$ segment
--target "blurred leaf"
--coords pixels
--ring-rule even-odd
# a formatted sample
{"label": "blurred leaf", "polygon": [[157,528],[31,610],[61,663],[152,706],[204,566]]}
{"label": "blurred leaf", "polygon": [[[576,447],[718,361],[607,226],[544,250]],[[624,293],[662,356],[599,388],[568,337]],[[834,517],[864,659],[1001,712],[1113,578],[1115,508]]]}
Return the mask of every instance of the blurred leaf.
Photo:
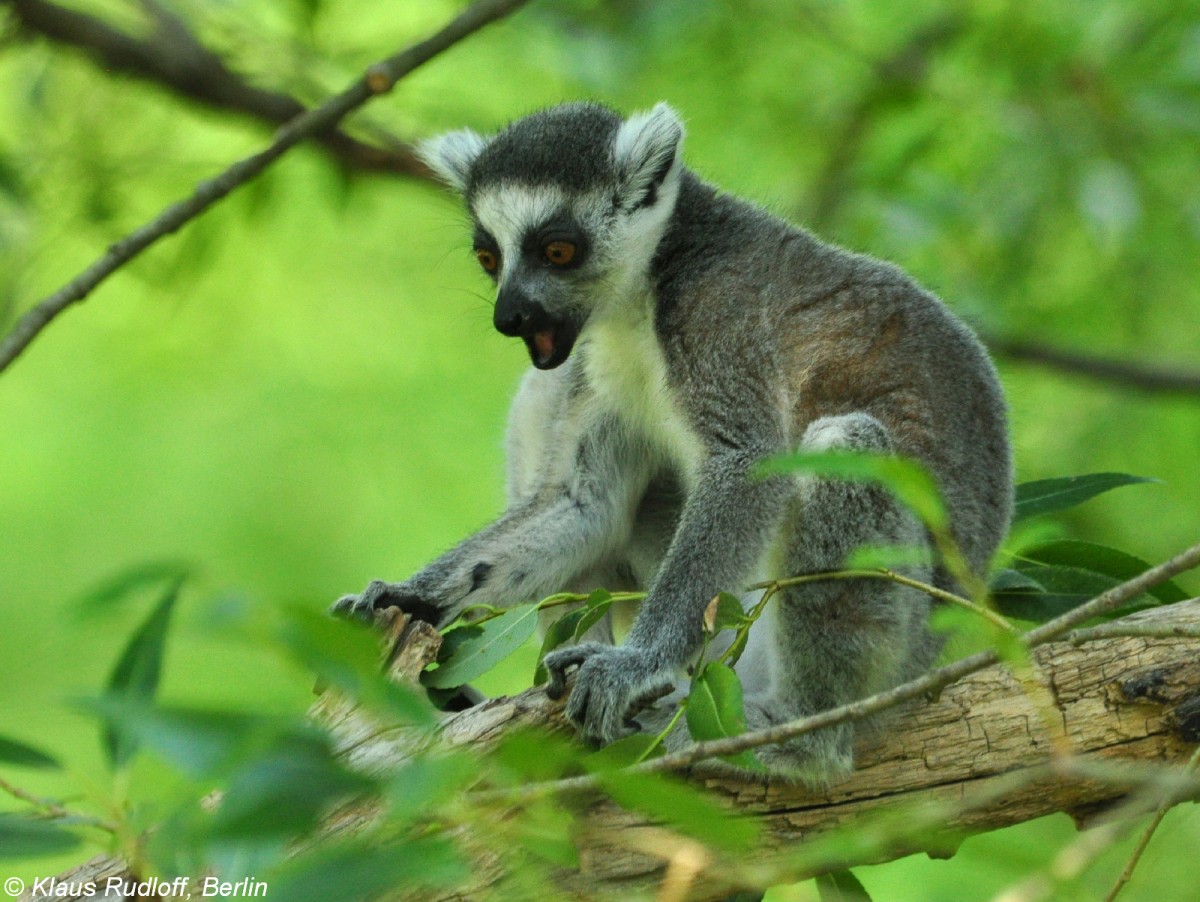
{"label": "blurred leaf", "polygon": [[821,902],[870,902],[870,896],[857,878],[848,870],[833,871],[817,876],[816,882]]}
{"label": "blurred leaf", "polygon": [[382,675],[382,653],[378,635],[362,625],[305,608],[296,607],[287,610],[279,638],[291,656],[316,673],[320,682],[333,686],[364,704],[414,725],[429,726],[437,722],[436,712],[421,692],[412,687],[390,681]]}
{"label": "blurred leaf", "polygon": [[[151,613],[130,639],[108,682],[107,693],[110,697],[136,702],[153,700],[159,685],[167,635],[173,610],[179,594],[181,580],[176,579],[166,590]],[[136,742],[128,732],[110,727],[105,730],[105,745],[110,765],[118,768],[124,766],[136,752]]]}
{"label": "blurred leaf", "polygon": [[20,741],[0,736],[0,763],[38,769],[61,769],[61,764],[50,754]]}
{"label": "blurred leaf", "polygon": [[657,757],[663,753],[661,746],[656,746],[657,737],[648,733],[634,733],[599,749],[583,759],[582,762],[589,772],[616,771],[652,757]]}
{"label": "blurred leaf", "polygon": [[213,823],[214,835],[224,838],[244,836],[258,838],[300,835],[315,826],[323,813],[337,802],[374,791],[376,783],[360,774],[347,770],[334,755],[328,739],[312,729],[279,736],[271,747],[239,769],[231,779]]}
{"label": "blurred leaf", "polygon": [[103,697],[85,703],[84,707],[104,717],[112,730],[153,751],[193,779],[209,777],[232,765],[236,757],[269,731],[279,729],[281,721],[262,715],[221,710],[175,707],[157,707],[143,700]]}
{"label": "blurred leaf", "polygon": [[81,841],[79,837],[51,823],[8,814],[0,813],[0,859],[14,859],[63,853],[75,848]]}
{"label": "blurred leaf", "polygon": [[1118,473],[1097,473],[1077,476],[1046,479],[1022,483],[1016,487],[1014,520],[1018,521],[1071,508],[1088,500],[1097,495],[1125,485],[1157,482],[1158,480]]}
{"label": "blurred leaf", "polygon": [[520,730],[501,737],[490,757],[504,768],[513,771],[521,780],[544,781],[560,778],[579,771],[581,752],[579,746],[560,736],[547,733],[542,730]]}
{"label": "blurred leaf", "polygon": [[166,559],[139,563],[129,567],[82,594],[75,603],[83,615],[90,615],[110,609],[115,604],[140,591],[167,581],[182,583],[194,573],[194,567],[189,563],[179,560]]}
{"label": "blurred leaf", "polygon": [[898,567],[910,566],[929,567],[932,561],[932,553],[928,547],[895,546],[860,546],[849,554],[843,564],[844,569],[892,569]]}
{"label": "blurred leaf", "polygon": [[422,684],[438,688],[446,688],[463,685],[492,669],[499,662],[517,650],[533,633],[537,624],[538,607],[533,604],[525,604],[510,609],[498,617],[480,624],[481,633],[460,645],[452,656],[436,668],[422,674]]}
{"label": "blurred leaf", "polygon": [[395,821],[398,814],[407,822],[423,816],[436,816],[438,807],[464,792],[480,778],[480,762],[461,752],[440,757],[414,757],[399,770],[387,776],[384,783],[385,794],[390,803],[391,820]]}
{"label": "blurred leaf", "polygon": [[996,572],[992,577],[990,583],[990,589],[995,594],[1001,594],[1015,591],[1040,593],[1045,591],[1045,587],[1028,575],[1012,568],[1005,568]]}
{"label": "blurred leaf", "polygon": [[994,598],[997,611],[1005,616],[1029,621],[1042,622],[1061,615],[1117,585],[1123,581],[1081,568],[1056,565],[1032,565],[1027,569],[1022,568],[1021,572],[1030,574],[1044,589],[1042,593],[1013,591],[996,594]]}
{"label": "blurred leaf", "polygon": [[365,839],[353,840],[332,848],[325,846],[313,853],[297,856],[272,875],[269,882],[271,902],[364,902],[386,896],[402,895],[403,890],[447,887],[467,880],[471,874],[450,842],[438,837],[428,837],[408,841],[383,844]]}
{"label": "blurred leaf", "polygon": [[[692,682],[685,713],[689,731],[694,740],[701,741],[736,736],[746,732],[742,685],[733,669],[719,662],[710,662],[702,667]],[[747,751],[723,758],[729,763],[759,771],[762,767],[752,753]]]}
{"label": "blurred leaf", "polygon": [[539,652],[533,681],[533,685],[540,685],[548,681],[548,672],[543,662],[546,655],[553,650],[574,639],[577,626],[584,616],[585,612],[584,608],[578,608],[567,613],[553,622],[546,632]]}
{"label": "blurred leaf", "polygon": [[732,851],[746,851],[756,844],[759,831],[757,824],[722,807],[698,789],[665,776],[641,774],[625,770],[599,771],[602,789],[624,808],[640,812],[677,829],[681,832],[721,849]]}
{"label": "blurred leaf", "polygon": [[1099,237],[1109,239],[1122,239],[1137,222],[1141,214],[1141,206],[1137,184],[1127,168],[1111,160],[1095,160],[1087,166],[1081,178],[1078,193],[1078,206]]}
{"label": "blurred leaf", "polygon": [[922,465],[913,460],[901,457],[839,451],[812,453],[799,453],[775,456],[762,461],[755,471],[761,476],[782,473],[810,473],[847,480],[875,482],[883,485],[916,514],[931,529],[939,530],[948,527],[948,518],[935,481]]}

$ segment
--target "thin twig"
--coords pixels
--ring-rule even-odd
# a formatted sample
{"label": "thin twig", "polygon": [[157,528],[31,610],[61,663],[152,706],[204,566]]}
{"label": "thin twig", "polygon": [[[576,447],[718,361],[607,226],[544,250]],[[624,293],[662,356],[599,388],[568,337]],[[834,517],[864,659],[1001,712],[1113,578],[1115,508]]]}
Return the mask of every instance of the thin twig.
{"label": "thin twig", "polygon": [[[1168,810],[1180,801],[1178,794],[1167,794],[1159,805],[1154,815],[1137,842],[1122,872],[1105,898],[1105,902],[1112,902],[1129,881],[1154,833],[1164,818]],[[1194,773],[1200,765],[1200,746],[1193,753],[1185,769]]]}
{"label": "thin twig", "polygon": [[1019,635],[1019,631],[1001,615],[964,597],[924,582],[908,577],[886,568],[873,569],[857,569],[807,574],[752,585],[751,589],[778,589],[820,581],[854,579],[882,579],[916,589],[942,601],[961,607],[982,618],[1003,631],[1012,635]]}
{"label": "thin twig", "polygon": [[69,820],[76,824],[92,826],[113,834],[117,833],[119,828],[114,823],[90,816],[72,812],[56,800],[38,797],[0,777],[0,790],[14,798],[35,808],[48,817],[57,820]]}
{"label": "thin twig", "polygon": [[275,141],[265,149],[234,164],[219,175],[200,184],[191,196],[170,206],[152,220],[109,247],[106,254],[57,291],[45,298],[20,318],[0,343],[0,372],[7,368],[49,323],[71,305],[86,298],[105,279],[164,236],[173,233],[241,185],[245,184],[306,138],[326,131],[373,97],[390,91],[396,82],[479,29],[525,5],[529,0],[479,0],[431,37],[369,67],[352,85],[324,103],[292,119],[277,132]]}
{"label": "thin twig", "polygon": [[[256,87],[231,70],[220,56],[201,43],[178,16],[155,2],[141,2],[155,28],[144,38],[117,29],[99,17],[42,0],[6,0],[22,26],[30,32],[89,54],[106,73],[123,73],[169,89],[182,96],[215,109],[243,114],[277,127],[304,113],[305,105],[288,94]],[[392,136],[381,136],[384,146],[365,143],[341,130],[332,128],[311,136],[342,163],[353,168],[430,178],[432,174],[417,158],[408,144]]]}
{"label": "thin twig", "polygon": [[[1093,641],[1117,638],[1150,638],[1159,639],[1182,638],[1200,638],[1200,627],[1184,625],[1148,625],[1113,623],[1084,629],[1074,630],[1067,635],[1066,640],[1077,646]],[[1199,599],[1189,599],[1194,602]]]}

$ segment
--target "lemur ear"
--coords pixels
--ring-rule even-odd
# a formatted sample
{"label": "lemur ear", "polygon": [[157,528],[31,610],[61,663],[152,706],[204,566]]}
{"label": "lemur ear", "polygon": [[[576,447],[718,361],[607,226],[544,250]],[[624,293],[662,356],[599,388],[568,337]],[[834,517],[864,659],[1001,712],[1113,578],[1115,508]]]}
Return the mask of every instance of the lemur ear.
{"label": "lemur ear", "polygon": [[460,193],[465,191],[470,168],[489,142],[471,129],[461,129],[443,134],[420,142],[416,149],[417,155],[446,183]]}
{"label": "lemur ear", "polygon": [[676,163],[684,129],[678,114],[668,104],[660,102],[649,111],[633,115],[622,124],[616,134],[614,152],[616,164],[623,177],[622,192],[625,207],[630,210],[656,203],[658,190]]}

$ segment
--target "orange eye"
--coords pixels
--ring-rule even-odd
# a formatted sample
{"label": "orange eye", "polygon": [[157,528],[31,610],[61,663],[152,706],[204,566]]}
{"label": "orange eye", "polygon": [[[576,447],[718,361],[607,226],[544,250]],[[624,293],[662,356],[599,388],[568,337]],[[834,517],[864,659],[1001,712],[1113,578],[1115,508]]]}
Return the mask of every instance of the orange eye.
{"label": "orange eye", "polygon": [[475,250],[475,256],[484,270],[489,273],[494,273],[498,269],[499,263],[498,255],[494,252],[485,248],[479,248]]}
{"label": "orange eye", "polygon": [[543,253],[546,260],[551,263],[558,266],[569,264],[574,258],[576,254],[576,246],[573,242],[559,240],[550,242],[543,247]]}

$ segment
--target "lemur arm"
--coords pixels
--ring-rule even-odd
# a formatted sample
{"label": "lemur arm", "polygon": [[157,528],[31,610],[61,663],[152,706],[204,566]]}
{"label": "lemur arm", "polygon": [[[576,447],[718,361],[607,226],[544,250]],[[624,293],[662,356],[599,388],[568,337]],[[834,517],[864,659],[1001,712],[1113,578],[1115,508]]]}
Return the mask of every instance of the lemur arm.
{"label": "lemur arm", "polygon": [[[476,603],[505,607],[556,592],[626,539],[631,523],[630,509],[646,484],[640,468],[623,459],[628,444],[613,439],[611,422],[603,419],[582,430],[577,439],[554,446],[554,454],[571,454],[574,468],[555,467],[550,460],[539,462],[547,478],[534,490],[512,504],[500,518],[451,549],[410,578],[398,583],[374,581],[361,593],[342,597],[333,607],[334,612],[368,619],[377,608],[393,606],[441,626],[455,619],[465,608]],[[552,475],[565,469],[567,475],[560,479]]]}
{"label": "lemur arm", "polygon": [[677,671],[701,647],[703,611],[714,595],[723,590],[739,590],[761,556],[789,498],[780,478],[756,479],[748,471],[768,450],[760,446],[714,453],[703,465],[684,506],[681,519],[665,559],[625,645],[618,647],[589,643],[556,651],[546,657],[552,697],[565,691],[566,671],[577,666],[579,670],[566,713],[589,738],[608,743],[630,731],[629,713],[643,701],[660,695],[674,680]]}

